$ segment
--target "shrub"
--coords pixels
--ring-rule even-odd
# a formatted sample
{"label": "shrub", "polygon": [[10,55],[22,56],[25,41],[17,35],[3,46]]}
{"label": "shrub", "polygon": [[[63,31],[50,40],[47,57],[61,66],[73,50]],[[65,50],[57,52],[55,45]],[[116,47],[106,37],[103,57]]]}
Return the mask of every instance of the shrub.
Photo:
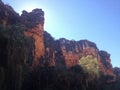
{"label": "shrub", "polygon": [[[85,57],[82,57],[79,61],[79,66],[80,64],[86,74],[88,74],[88,75],[93,77],[94,78],[98,77],[97,78],[99,77],[99,70],[97,58],[94,57],[90,55],[89,55]],[[92,78],[91,77],[91,79],[92,79]]]}

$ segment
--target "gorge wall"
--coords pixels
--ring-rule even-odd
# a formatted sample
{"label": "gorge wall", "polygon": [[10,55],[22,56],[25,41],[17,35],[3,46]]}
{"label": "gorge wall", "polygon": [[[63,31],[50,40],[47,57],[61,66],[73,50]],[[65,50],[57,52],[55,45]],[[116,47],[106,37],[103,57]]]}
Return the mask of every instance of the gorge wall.
{"label": "gorge wall", "polygon": [[[32,55],[33,58],[30,67],[34,68],[34,67],[38,66],[42,66],[46,65],[51,66],[68,67],[67,68],[77,65],[79,65],[81,61],[81,58],[84,58],[89,56],[96,59],[98,63],[99,72],[101,72],[104,76],[108,76],[112,77],[108,80],[106,81],[111,82],[115,80],[115,73],[113,72],[113,68],[111,63],[110,54],[109,54],[105,51],[102,50],[102,51],[97,48],[96,44],[90,41],[86,40],[75,41],[73,40],[68,40],[64,38],[63,38],[56,40],[48,33],[45,31],[44,30],[44,12],[40,9],[35,9],[31,12],[23,11],[22,15],[21,16],[14,11],[9,5],[5,5],[0,1],[0,25],[4,27],[5,29],[7,26],[14,25],[19,25],[19,24],[25,27],[24,31],[23,32],[24,36],[30,38],[34,41],[34,43],[29,43],[28,46],[26,46],[32,54],[28,54],[30,55],[28,57]],[[0,41],[0,55],[3,51],[7,49],[1,49],[2,48],[7,48],[8,43],[7,45],[6,43],[6,47],[2,47],[5,46],[1,44],[2,43],[4,42]],[[10,54],[8,54],[5,55],[8,57],[11,57],[6,55]],[[2,60],[1,58],[1,62],[2,62]],[[10,60],[8,59],[7,59],[8,61]],[[32,46],[31,48],[30,45]],[[34,44],[32,45],[30,44]],[[6,42],[7,44],[7,41]],[[2,56],[1,57],[2,59]],[[2,65],[1,66],[2,68]]]}

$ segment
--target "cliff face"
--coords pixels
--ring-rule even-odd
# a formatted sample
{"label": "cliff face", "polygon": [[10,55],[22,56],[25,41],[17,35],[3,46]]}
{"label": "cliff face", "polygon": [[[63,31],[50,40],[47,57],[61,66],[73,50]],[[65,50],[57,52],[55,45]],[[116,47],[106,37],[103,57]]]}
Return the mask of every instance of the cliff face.
{"label": "cliff face", "polygon": [[[58,40],[54,40],[51,35],[46,32],[44,33],[44,37],[45,53],[46,51],[45,58],[46,56],[48,57],[47,60],[49,60],[49,65],[61,66],[70,67],[77,65],[81,62],[80,59],[84,57],[93,56],[91,57],[96,58],[97,62],[98,62],[99,72],[106,77],[107,76],[112,77],[109,79],[108,77],[107,82],[113,82],[115,79],[115,74],[113,73],[112,66],[110,58],[110,54],[109,54],[105,51],[99,51],[99,50],[96,45],[96,44],[87,40],[74,41],[68,40],[64,38],[62,38]],[[96,67],[97,69],[97,66]]]}
{"label": "cliff face", "polygon": [[[32,12],[28,13],[27,11],[23,11],[22,15],[20,16],[9,6],[8,5],[4,5],[0,0],[0,25],[4,27],[4,28],[10,25],[12,26],[13,25],[20,24],[25,27],[23,33],[24,36],[30,38],[34,41],[34,43],[30,43],[29,44],[28,47],[27,47],[32,54],[31,54],[33,57],[32,63],[32,67],[48,65],[49,66],[54,66],[58,67],[58,66],[62,68],[65,67],[69,68],[76,65],[80,64],[81,61],[79,61],[83,58],[89,57],[96,58],[95,60],[97,60],[98,64],[96,67],[98,67],[99,71],[104,76],[108,76],[111,78],[106,81],[111,82],[115,80],[115,73],[113,73],[112,65],[111,64],[110,55],[105,51],[99,51],[99,50],[96,45],[96,44],[87,40],[73,41],[75,40],[68,40],[64,38],[58,39],[60,40],[55,40],[50,34],[45,31],[44,30],[44,12],[40,9],[34,9]],[[0,54],[1,54],[0,58],[5,59],[7,58],[3,57],[2,51],[3,49],[1,49],[2,48],[7,48],[7,43],[2,40],[1,41],[0,47]],[[7,54],[9,53],[5,53],[6,56],[12,57],[12,55]],[[8,52],[7,49],[4,49],[6,52]],[[7,62],[3,63],[1,59],[1,62],[4,64]],[[30,47],[29,46],[32,46],[32,48]],[[29,58],[29,57],[30,56],[26,57]],[[31,44],[35,44],[33,45]],[[15,56],[14,54],[13,56]]]}
{"label": "cliff face", "polygon": [[34,50],[32,50],[34,58],[32,66],[37,66],[37,65],[42,63],[39,63],[43,61],[41,61],[44,56],[44,39],[43,41],[44,36],[43,38],[44,30],[43,32],[44,28],[43,26],[44,24],[44,12],[40,9],[34,9],[32,12],[28,13],[27,11],[23,11],[22,15],[21,16],[21,20],[22,24],[26,25],[24,26],[28,28],[27,29],[24,33],[26,35],[24,36],[31,37],[34,39],[34,42],[35,40],[34,47],[35,45]]}
{"label": "cliff face", "polygon": [[112,69],[114,70],[113,71],[116,76],[116,80],[119,81],[120,79],[120,68],[116,67]]}
{"label": "cliff face", "polygon": [[[99,51],[95,43],[85,40],[75,41],[71,41],[63,39],[60,39],[59,42],[60,42],[60,46],[65,62],[66,66],[69,67],[76,65],[80,63],[81,58],[91,56],[94,58],[96,58],[97,62],[98,62],[99,72],[100,72],[104,75],[107,76],[107,75],[112,77],[112,81],[115,77],[113,73],[112,68],[110,57],[110,56],[107,52],[103,51]],[[97,69],[97,66],[96,67]]]}
{"label": "cliff face", "polygon": [[115,75],[113,73],[111,61],[110,57],[110,53],[109,55],[106,51],[99,51],[100,60],[100,64],[99,64],[101,71],[105,74],[103,75],[113,76],[113,80],[115,80]]}
{"label": "cliff face", "polygon": [[[35,66],[39,64],[43,64],[43,63],[47,62],[49,65],[54,66],[60,63],[66,66],[66,67],[70,67],[75,65],[79,63],[80,58],[84,56],[91,55],[94,57],[96,57],[99,63],[99,66],[101,70],[102,71],[106,74],[107,73],[112,74],[112,66],[110,62],[110,56],[107,52],[101,51],[99,51],[95,43],[85,40],[75,41],[71,41],[63,38],[58,40],[54,40],[46,31],[44,35],[44,12],[40,9],[36,9],[29,13],[27,11],[23,11],[22,15],[20,16],[16,13],[15,12],[10,6],[6,5],[5,6],[2,2],[0,3],[2,8],[0,8],[1,15],[0,20],[4,27],[5,26],[8,24],[11,24],[9,25],[16,23],[17,20],[21,23],[25,25],[25,27],[27,27],[26,31],[24,31],[25,36],[33,38],[35,42],[34,45],[34,50],[32,50],[34,58],[33,62],[33,66]],[[1,9],[4,8],[5,10]]]}
{"label": "cliff face", "polygon": [[91,42],[86,40],[76,41],[72,41],[64,39],[60,39],[59,41],[60,43],[60,47],[63,55],[65,59],[66,65],[68,67],[74,66],[74,65],[78,64],[81,57],[84,56],[91,55],[97,57],[97,48],[95,44]]}

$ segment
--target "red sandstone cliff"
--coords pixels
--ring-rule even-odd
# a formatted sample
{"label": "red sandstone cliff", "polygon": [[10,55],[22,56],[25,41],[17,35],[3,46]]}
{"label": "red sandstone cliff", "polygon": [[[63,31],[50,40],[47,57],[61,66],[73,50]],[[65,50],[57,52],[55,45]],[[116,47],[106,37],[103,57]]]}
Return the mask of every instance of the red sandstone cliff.
{"label": "red sandstone cliff", "polygon": [[32,66],[34,67],[38,65],[42,65],[46,64],[50,66],[54,66],[69,67],[73,66],[78,64],[80,59],[89,55],[90,55],[93,57],[97,58],[97,60],[100,72],[102,72],[102,74],[106,76],[106,75],[111,76],[114,80],[114,74],[112,68],[110,57],[110,56],[107,52],[103,51],[99,51],[99,50],[96,45],[96,44],[87,40],[82,40],[78,41],[68,40],[63,38],[58,40],[54,40],[54,39],[51,35],[44,31],[44,12],[40,9],[35,9],[31,12],[29,13],[25,11],[22,12],[24,13],[20,16],[16,13],[15,12],[10,6],[6,5],[4,5],[0,0],[0,24],[4,26],[5,27],[8,25],[10,25],[18,23],[23,24],[26,28],[25,32],[24,30],[24,34],[26,37],[30,37],[34,39],[34,48],[31,49],[32,53],[34,57],[33,58]]}
{"label": "red sandstone cliff", "polygon": [[107,52],[103,51],[99,51],[99,50],[96,45],[95,43],[85,40],[75,41],[71,41],[64,39],[60,39],[59,42],[60,42],[60,46],[65,62],[67,67],[70,67],[76,65],[81,61],[79,61],[82,57],[86,57],[90,55],[91,56],[95,58],[97,58],[97,59],[99,70],[102,74],[106,76],[110,76],[112,79],[113,80],[108,80],[108,82],[110,82],[114,80],[115,79],[115,75],[113,73],[112,67],[111,63],[110,56]]}

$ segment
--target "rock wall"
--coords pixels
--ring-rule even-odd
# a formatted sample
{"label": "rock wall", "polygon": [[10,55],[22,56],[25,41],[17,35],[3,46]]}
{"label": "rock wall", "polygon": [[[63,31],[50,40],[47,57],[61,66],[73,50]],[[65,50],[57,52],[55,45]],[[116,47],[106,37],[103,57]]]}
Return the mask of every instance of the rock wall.
{"label": "rock wall", "polygon": [[110,58],[110,54],[109,54],[105,51],[99,51],[99,50],[96,45],[96,44],[87,40],[74,41],[70,41],[65,39],[61,39],[59,40],[62,53],[67,67],[70,67],[78,64],[80,59],[83,57],[88,57],[86,56],[90,55],[95,58],[97,58],[99,70],[102,74],[106,76],[107,75],[111,76],[114,80],[115,76],[114,74],[113,74],[111,62]]}
{"label": "rock wall", "polygon": [[101,72],[105,75],[109,75],[114,77],[114,76],[111,63],[110,56],[107,52],[103,51],[99,51],[99,50],[96,45],[96,44],[87,40],[73,41],[75,40],[68,40],[64,38],[58,39],[60,40],[55,40],[50,34],[44,31],[44,12],[40,9],[35,9],[31,12],[23,11],[22,15],[20,17],[9,5],[5,5],[0,1],[0,24],[5,27],[8,25],[18,24],[22,24],[25,28],[24,34],[26,37],[30,37],[34,39],[34,48],[31,50],[34,57],[33,58],[32,66],[34,67],[38,65],[45,66],[43,65],[55,66],[66,67],[70,67],[74,66],[78,64],[80,59],[89,55],[96,58],[99,64],[100,73]]}
{"label": "rock wall", "polygon": [[82,56],[92,55],[97,57],[98,54],[97,53],[98,50],[95,44],[91,42],[86,40],[74,41],[67,40],[63,38],[59,40],[60,44],[60,47],[62,52],[65,59],[66,65],[68,67],[74,66],[74,65],[78,64],[79,61]]}
{"label": "rock wall", "polygon": [[21,16],[21,23],[25,25],[25,27],[27,27],[26,31],[24,31],[25,36],[30,37],[32,37],[34,40],[35,41],[34,45],[34,47],[35,45],[34,50],[32,50],[34,58],[32,66],[33,66],[33,67],[38,65],[43,63],[39,63],[42,62],[43,62],[44,54],[44,36],[43,38],[44,34],[44,30],[43,32],[44,28],[44,12],[40,9],[34,9],[32,12],[28,13],[27,11],[23,11],[22,15]]}

